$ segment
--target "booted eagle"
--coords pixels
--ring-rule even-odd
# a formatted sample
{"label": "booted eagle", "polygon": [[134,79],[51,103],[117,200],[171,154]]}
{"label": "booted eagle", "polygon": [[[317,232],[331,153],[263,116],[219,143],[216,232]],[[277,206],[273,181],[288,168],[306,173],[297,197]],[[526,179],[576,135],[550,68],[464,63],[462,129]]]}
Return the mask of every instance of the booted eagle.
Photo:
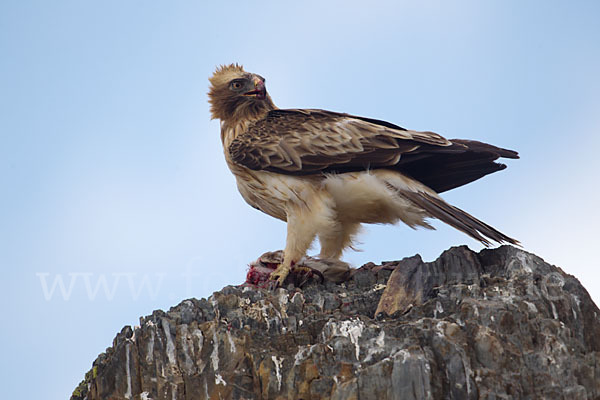
{"label": "booted eagle", "polygon": [[246,72],[239,64],[218,67],[210,80],[209,100],[212,117],[221,121],[221,138],[227,164],[236,178],[239,191],[248,204],[271,216],[287,222],[287,237],[282,261],[270,277],[282,284],[293,267],[304,255],[316,236],[322,248],[318,258],[338,261],[344,249],[350,247],[362,223],[383,223],[394,224],[401,221],[413,228],[420,226],[433,229],[425,220],[435,217],[488,246],[493,242],[518,244],[518,242],[442,199],[438,194],[463,185],[507,167],[494,161],[499,158],[519,158],[516,152],[476,141],[457,139],[449,140],[435,133],[409,130],[385,121],[318,109],[277,109],[267,92],[264,77]]}

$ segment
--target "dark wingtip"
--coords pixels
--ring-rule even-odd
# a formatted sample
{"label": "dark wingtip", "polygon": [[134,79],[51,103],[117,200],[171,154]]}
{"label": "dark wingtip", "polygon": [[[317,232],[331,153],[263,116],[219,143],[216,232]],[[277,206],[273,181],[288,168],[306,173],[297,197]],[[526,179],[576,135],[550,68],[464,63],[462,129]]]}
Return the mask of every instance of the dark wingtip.
{"label": "dark wingtip", "polygon": [[508,244],[514,245],[520,247],[522,247],[522,245],[519,241],[504,234],[502,234],[502,240],[498,241],[498,243],[503,244],[507,243]]}
{"label": "dark wingtip", "polygon": [[519,159],[520,157],[518,153],[518,152],[511,150],[506,149],[502,149],[503,151],[504,152],[500,154],[501,157],[506,158],[515,159]]}

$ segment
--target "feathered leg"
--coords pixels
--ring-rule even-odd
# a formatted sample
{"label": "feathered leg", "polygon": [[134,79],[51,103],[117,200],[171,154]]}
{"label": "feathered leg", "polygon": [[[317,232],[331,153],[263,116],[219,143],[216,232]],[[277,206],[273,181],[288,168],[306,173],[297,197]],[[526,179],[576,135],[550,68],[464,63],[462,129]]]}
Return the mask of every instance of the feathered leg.
{"label": "feathered leg", "polygon": [[360,224],[356,223],[345,222],[332,225],[324,232],[319,232],[319,239],[321,246],[321,251],[318,258],[325,259],[339,259],[346,248],[351,246],[353,242],[353,237],[357,234],[360,229]]}
{"label": "feathered leg", "polygon": [[293,265],[303,257],[313,241],[316,235],[317,231],[316,227],[310,223],[311,218],[303,218],[302,214],[299,215],[295,214],[288,214],[287,225],[287,235],[283,261],[278,267],[270,276],[270,280],[276,280],[278,285],[281,286],[290,272]]}
{"label": "feathered leg", "polygon": [[324,192],[315,192],[312,198],[301,205],[295,204],[288,206],[287,217],[287,235],[283,261],[275,271],[271,274],[270,279],[277,281],[278,285],[282,285],[295,263],[305,256],[306,252],[315,238],[318,232],[325,231],[329,227],[335,225],[335,213],[332,206],[332,199]]}

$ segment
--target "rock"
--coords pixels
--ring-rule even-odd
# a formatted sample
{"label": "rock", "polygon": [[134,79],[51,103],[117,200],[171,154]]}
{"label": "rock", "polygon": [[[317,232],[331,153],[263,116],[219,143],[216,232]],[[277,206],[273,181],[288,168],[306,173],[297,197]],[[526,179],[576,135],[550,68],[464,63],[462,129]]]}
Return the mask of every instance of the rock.
{"label": "rock", "polygon": [[313,279],[301,288],[290,286],[272,291],[247,285],[226,287],[206,300],[187,299],[167,312],[159,311],[140,319],[140,327],[124,327],[108,350],[95,360],[91,369],[73,394],[72,399],[414,399],[498,399],[505,398],[600,399],[600,312],[586,291],[576,279],[532,254],[507,246],[475,253],[463,246],[447,250],[435,262],[425,263],[417,256],[378,265],[369,263],[353,273],[350,279],[340,284]]}

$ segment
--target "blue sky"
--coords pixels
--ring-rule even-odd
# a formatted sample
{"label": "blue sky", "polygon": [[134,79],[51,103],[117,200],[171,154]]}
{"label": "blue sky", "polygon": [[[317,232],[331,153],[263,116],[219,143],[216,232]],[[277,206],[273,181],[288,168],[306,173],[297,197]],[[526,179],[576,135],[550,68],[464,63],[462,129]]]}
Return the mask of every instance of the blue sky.
{"label": "blue sky", "polygon": [[[237,62],[267,78],[267,86],[277,106],[323,108],[388,120],[408,128],[435,131],[447,137],[472,138],[520,151],[522,159],[508,162],[509,169],[443,195],[449,201],[522,241],[524,247],[579,278],[596,301],[600,303],[600,263],[597,253],[600,194],[598,189],[600,108],[600,4],[595,1],[552,1],[294,2],[241,2],[85,1],[6,1],[0,4],[0,221],[0,297],[4,315],[0,338],[5,347],[0,362],[4,398],[66,398],[121,328],[158,308],[167,309],[187,297],[206,297],[225,285],[243,282],[247,263],[265,251],[283,248],[285,225],[245,205],[222,158],[218,121],[210,121],[206,95],[209,77],[217,64]],[[437,231],[415,231],[403,226],[376,226],[365,228],[360,253],[348,253],[345,258],[358,267],[365,262],[398,259],[418,253],[431,261],[449,246],[466,244],[476,251],[482,247],[464,235],[436,222]]]}

